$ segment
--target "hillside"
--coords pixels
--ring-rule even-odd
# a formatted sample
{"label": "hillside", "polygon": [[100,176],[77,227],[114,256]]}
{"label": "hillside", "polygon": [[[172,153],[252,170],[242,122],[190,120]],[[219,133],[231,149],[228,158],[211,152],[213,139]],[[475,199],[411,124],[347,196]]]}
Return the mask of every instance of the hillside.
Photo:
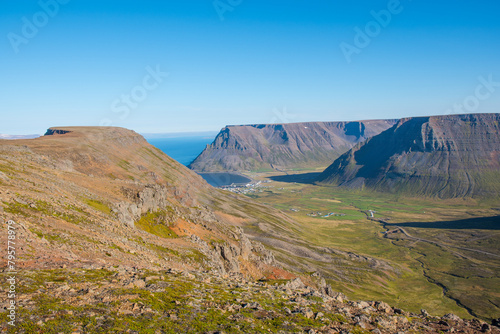
{"label": "hillside", "polygon": [[[329,295],[317,289],[306,287],[300,279],[284,282],[275,280],[252,282],[236,276],[223,277],[205,273],[170,270],[147,271],[133,268],[114,267],[91,270],[78,269],[47,271],[41,273],[26,272],[21,284],[37,291],[23,291],[23,296],[32,301],[24,307],[24,312],[32,315],[20,323],[11,333],[169,333],[213,334],[218,333],[383,333],[437,333],[446,332],[499,334],[500,328],[478,320],[463,320],[451,313],[441,317],[430,316],[424,309],[418,314],[394,308],[383,302],[350,301],[341,293]],[[0,330],[5,328],[5,322],[0,324]]]}
{"label": "hillside", "polygon": [[140,266],[146,269],[166,267],[173,268],[210,270],[219,274],[240,273],[250,277],[270,276],[274,269],[272,256],[261,244],[250,241],[234,221],[241,218],[224,215],[215,208],[214,202],[229,202],[227,195],[212,188],[200,177],[146,142],[143,137],[132,131],[116,128],[59,127],[48,130],[45,136],[31,140],[0,141],[0,212],[4,218],[18,222],[24,241],[30,247],[22,249],[23,265],[29,268],[86,267],[110,265]]}
{"label": "hillside", "polygon": [[232,171],[274,169],[305,168],[326,166],[357,143],[361,142],[385,130],[394,124],[396,120],[370,120],[355,122],[321,122],[228,126],[222,129],[212,144],[207,146],[203,152],[188,166],[192,169],[199,172]]}
{"label": "hillside", "polygon": [[408,118],[402,119],[391,128],[351,149],[336,160],[319,176],[318,183],[325,185],[337,185],[353,188],[366,188],[395,193],[403,193],[416,196],[435,196],[443,198],[490,196],[497,197],[500,193],[500,114],[469,114]]}
{"label": "hillside", "polygon": [[[249,279],[270,278],[290,278],[320,269],[318,258],[327,263],[341,259],[347,263],[344,267],[324,272],[325,278],[347,279],[366,266],[366,259],[351,258],[343,253],[332,253],[331,249],[309,249],[308,240],[299,240],[294,232],[302,227],[284,213],[243,196],[213,188],[194,172],[173,160],[133,131],[110,127],[58,127],[49,129],[44,137],[28,140],[0,141],[0,209],[3,219],[19,222],[20,232],[30,246],[21,251],[22,265],[31,269],[68,267],[91,268],[98,266],[138,266],[143,269],[173,268],[181,270],[209,271],[219,275],[241,275]],[[369,259],[381,264],[373,267],[374,274],[383,269],[394,274],[392,267],[381,260]],[[0,236],[0,240],[6,240],[5,234]]]}
{"label": "hillside", "polygon": [[[316,246],[302,236],[304,227],[282,212],[244,197],[210,187],[201,177],[173,160],[132,131],[114,127],[58,127],[49,129],[45,136],[36,139],[9,141],[0,139],[0,216],[4,222],[11,221],[15,229],[16,297],[18,328],[8,327],[4,321],[0,325],[1,332],[24,333],[124,332],[128,329],[133,333],[208,333],[217,331],[254,333],[287,331],[328,333],[334,331],[357,331],[377,329],[385,334],[400,330],[433,331],[454,328],[473,333],[483,328],[498,330],[478,320],[462,320],[455,316],[433,317],[424,312],[417,314],[394,308],[382,302],[353,302],[331,288],[332,281],[341,287],[345,281],[352,286],[381,277],[390,281],[403,279],[401,266],[381,259],[327,247]],[[0,268],[0,278],[4,281],[10,276],[5,259]],[[5,246],[9,233],[1,233],[0,242]],[[0,316],[7,316],[8,309],[1,308]],[[6,294],[2,294],[0,302],[7,303]],[[409,305],[414,313],[418,305]]]}

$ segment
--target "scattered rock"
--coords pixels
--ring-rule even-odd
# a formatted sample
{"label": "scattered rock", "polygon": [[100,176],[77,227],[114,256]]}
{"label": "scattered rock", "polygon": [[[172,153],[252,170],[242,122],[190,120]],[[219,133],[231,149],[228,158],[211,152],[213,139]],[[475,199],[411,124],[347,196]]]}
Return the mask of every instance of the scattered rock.
{"label": "scattered rock", "polygon": [[452,313],[449,313],[445,315],[441,318],[444,320],[449,320],[457,322],[462,320],[461,319],[461,318],[456,315]]}
{"label": "scattered rock", "polygon": [[297,277],[297,278],[294,279],[286,283],[286,287],[290,289],[296,290],[297,289],[305,288],[305,286],[301,279]]}
{"label": "scattered rock", "polygon": [[485,323],[484,323],[481,328],[481,331],[487,333],[491,331],[491,326],[489,324]]}
{"label": "scattered rock", "polygon": [[136,280],[135,280],[128,285],[127,288],[144,288],[146,286],[146,282],[144,280],[140,279]]}
{"label": "scattered rock", "polygon": [[305,317],[309,319],[313,318],[314,314],[314,312],[309,308],[304,308],[300,310],[300,314],[301,312],[304,316]]}

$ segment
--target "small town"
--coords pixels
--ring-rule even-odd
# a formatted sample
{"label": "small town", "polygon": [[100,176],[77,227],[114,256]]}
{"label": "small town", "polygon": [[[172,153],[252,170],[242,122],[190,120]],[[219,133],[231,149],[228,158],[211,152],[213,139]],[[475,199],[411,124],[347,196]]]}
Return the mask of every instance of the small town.
{"label": "small town", "polygon": [[263,192],[263,189],[267,188],[271,188],[273,186],[265,186],[262,184],[266,183],[270,183],[271,181],[269,180],[265,180],[267,181],[262,181],[252,182],[245,184],[236,184],[234,183],[228,186],[224,186],[218,187],[221,189],[240,194],[247,194],[259,192]]}
{"label": "small town", "polygon": [[343,213],[338,213],[332,212],[324,214],[325,213],[319,212],[310,212],[312,213],[308,213],[307,216],[314,217],[318,217],[327,218],[331,216],[345,216],[345,214]]}

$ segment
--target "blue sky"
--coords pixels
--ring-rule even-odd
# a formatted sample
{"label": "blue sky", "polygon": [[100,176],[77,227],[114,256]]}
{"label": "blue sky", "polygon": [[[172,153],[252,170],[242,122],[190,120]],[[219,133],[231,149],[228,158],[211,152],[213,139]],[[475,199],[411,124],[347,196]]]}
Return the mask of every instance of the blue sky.
{"label": "blue sky", "polygon": [[[196,0],[146,1],[44,0],[40,1],[4,0],[0,12],[0,88],[1,110],[0,133],[16,134],[43,133],[49,126],[68,125],[110,125],[126,127],[142,133],[217,130],[228,124],[347,120],[400,117],[465,112],[500,112],[500,19],[500,1],[442,1],[438,3],[424,0],[356,1],[326,1]],[[354,47],[357,51],[346,57],[341,45]],[[373,12],[383,19],[376,22]],[[368,35],[360,39],[358,31]]]}

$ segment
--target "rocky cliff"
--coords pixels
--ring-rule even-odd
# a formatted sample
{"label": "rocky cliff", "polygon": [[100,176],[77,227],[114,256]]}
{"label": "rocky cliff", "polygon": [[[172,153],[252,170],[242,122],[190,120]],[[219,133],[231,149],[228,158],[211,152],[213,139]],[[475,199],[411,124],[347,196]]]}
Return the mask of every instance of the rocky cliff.
{"label": "rocky cliff", "polygon": [[353,188],[366,188],[418,196],[437,196],[443,198],[489,196],[498,196],[500,192],[500,131],[499,126],[500,114],[469,114],[408,118],[402,119],[391,128],[353,148],[340,157],[320,175],[318,182],[322,184],[338,185]]}
{"label": "rocky cliff", "polygon": [[222,129],[212,144],[207,146],[203,152],[190,164],[190,168],[199,172],[274,169],[327,166],[336,158],[356,144],[365,140],[385,130],[394,124],[396,120],[369,120],[371,121],[347,122],[321,122],[228,126]]}

